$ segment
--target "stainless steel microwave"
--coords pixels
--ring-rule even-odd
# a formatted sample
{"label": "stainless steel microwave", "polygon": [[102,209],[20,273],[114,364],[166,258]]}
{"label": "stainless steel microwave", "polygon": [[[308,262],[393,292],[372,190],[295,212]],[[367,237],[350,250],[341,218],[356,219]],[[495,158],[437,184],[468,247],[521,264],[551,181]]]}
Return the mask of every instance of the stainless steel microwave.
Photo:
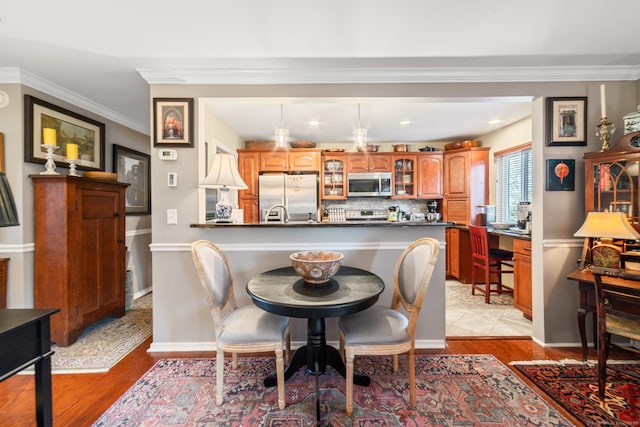
{"label": "stainless steel microwave", "polygon": [[391,186],[391,172],[369,172],[365,173],[348,173],[348,191],[347,195],[353,197],[387,197],[392,195]]}

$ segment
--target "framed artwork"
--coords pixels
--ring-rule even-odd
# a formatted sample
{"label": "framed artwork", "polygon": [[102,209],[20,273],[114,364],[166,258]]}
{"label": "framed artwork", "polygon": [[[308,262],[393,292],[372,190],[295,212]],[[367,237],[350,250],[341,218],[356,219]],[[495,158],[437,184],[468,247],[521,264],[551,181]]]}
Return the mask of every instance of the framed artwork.
{"label": "framed artwork", "polygon": [[113,170],[117,175],[117,181],[130,184],[127,188],[125,194],[126,215],[145,215],[151,213],[150,194],[150,155],[142,153],[120,145],[113,144]]}
{"label": "framed artwork", "polygon": [[627,214],[627,216],[631,219],[633,216],[633,209],[630,201],[616,201],[610,203],[609,210],[611,212],[621,212]]}
{"label": "framed artwork", "polygon": [[586,133],[586,117],[587,97],[555,97],[546,99],[546,122],[547,146],[587,146]]}
{"label": "framed artwork", "polygon": [[549,159],[547,163],[546,190],[549,191],[575,191],[575,159]]}
{"label": "framed artwork", "polygon": [[193,98],[153,98],[153,105],[154,127],[154,146],[194,147],[193,134]]}
{"label": "framed artwork", "polygon": [[54,150],[54,161],[63,164],[66,158],[66,145],[71,143],[78,144],[78,158],[76,165],[78,169],[89,170],[105,170],[105,124],[99,122],[29,95],[25,95],[25,161],[35,163],[46,163],[47,151],[42,148],[43,136],[43,129],[48,128],[55,129],[58,149]]}

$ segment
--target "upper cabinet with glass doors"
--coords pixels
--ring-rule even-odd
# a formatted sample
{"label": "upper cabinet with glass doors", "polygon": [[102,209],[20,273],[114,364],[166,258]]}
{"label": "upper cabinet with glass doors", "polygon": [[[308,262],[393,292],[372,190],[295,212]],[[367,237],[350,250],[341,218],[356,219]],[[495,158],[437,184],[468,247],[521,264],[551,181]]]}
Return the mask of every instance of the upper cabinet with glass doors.
{"label": "upper cabinet with glass doors", "polygon": [[636,228],[640,227],[639,220],[639,210],[638,199],[640,194],[638,188],[638,180],[640,165],[640,152],[620,152],[611,151],[602,153],[584,153],[586,178],[585,185],[585,206],[586,212],[594,211],[601,212],[622,212],[626,213],[630,221]]}

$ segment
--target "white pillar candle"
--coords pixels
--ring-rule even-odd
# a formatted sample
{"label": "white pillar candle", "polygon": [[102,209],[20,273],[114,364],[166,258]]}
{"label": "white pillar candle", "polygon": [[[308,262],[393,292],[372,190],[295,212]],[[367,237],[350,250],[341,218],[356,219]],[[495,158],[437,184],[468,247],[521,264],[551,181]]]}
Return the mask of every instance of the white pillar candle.
{"label": "white pillar candle", "polygon": [[607,117],[606,108],[606,103],[605,88],[605,84],[601,84],[600,88],[601,96],[601,117]]}

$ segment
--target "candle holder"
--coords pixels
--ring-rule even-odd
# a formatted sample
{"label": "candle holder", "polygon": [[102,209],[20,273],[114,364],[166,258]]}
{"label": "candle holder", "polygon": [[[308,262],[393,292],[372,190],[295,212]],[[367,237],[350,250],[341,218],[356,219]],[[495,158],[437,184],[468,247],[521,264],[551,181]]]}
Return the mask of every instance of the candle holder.
{"label": "candle holder", "polygon": [[608,122],[607,117],[602,117],[596,131],[596,136],[598,136],[602,143],[600,152],[604,152],[609,150],[610,146],[609,142],[616,129],[613,123]]}
{"label": "candle holder", "polygon": [[47,149],[47,160],[45,164],[45,171],[39,173],[45,175],[60,175],[55,171],[56,167],[55,163],[53,159],[53,151],[58,149],[61,147],[49,145],[42,144],[41,147]]}
{"label": "candle holder", "polygon": [[68,175],[70,176],[74,176],[78,177],[81,175],[77,174],[76,161],[76,159],[66,159],[66,160],[69,164],[69,171]]}

